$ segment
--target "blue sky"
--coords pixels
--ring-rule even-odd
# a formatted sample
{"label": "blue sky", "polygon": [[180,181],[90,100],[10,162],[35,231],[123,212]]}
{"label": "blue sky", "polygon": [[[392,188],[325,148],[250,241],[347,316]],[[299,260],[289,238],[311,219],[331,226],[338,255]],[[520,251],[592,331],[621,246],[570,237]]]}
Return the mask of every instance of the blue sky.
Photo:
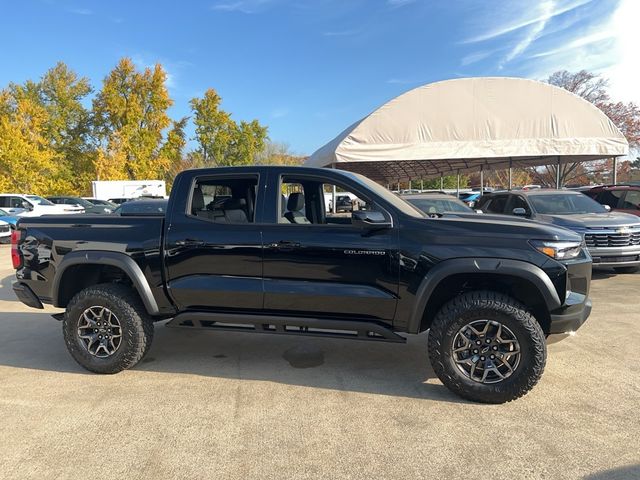
{"label": "blue sky", "polygon": [[640,0],[484,0],[268,0],[134,1],[24,0],[5,3],[0,21],[0,86],[39,77],[59,60],[91,80],[96,89],[121,56],[129,56],[141,67],[161,62],[169,74],[168,88],[175,103],[170,112],[175,119],[189,114],[188,101],[213,86],[223,97],[223,107],[237,119],[257,119],[268,125],[271,139],[288,143],[295,153],[309,154],[338,134],[341,130],[390,99],[411,88],[434,81],[467,76],[504,75],[542,79],[557,69],[590,69],[609,76],[614,97],[640,102],[639,69],[636,31],[640,22]]}

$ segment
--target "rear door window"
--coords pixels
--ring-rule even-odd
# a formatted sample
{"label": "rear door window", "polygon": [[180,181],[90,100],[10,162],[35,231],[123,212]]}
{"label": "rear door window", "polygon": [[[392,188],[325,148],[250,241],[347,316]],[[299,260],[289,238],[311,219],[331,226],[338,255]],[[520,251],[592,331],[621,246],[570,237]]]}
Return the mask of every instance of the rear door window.
{"label": "rear door window", "polygon": [[595,199],[597,202],[603,205],[607,205],[613,209],[618,208],[624,208],[619,206],[623,197],[625,192],[621,190],[603,190],[602,192],[598,193]]}
{"label": "rear door window", "polygon": [[640,210],[640,190],[628,190],[624,198],[623,203],[623,208],[629,210]]}
{"label": "rear door window", "polygon": [[491,213],[501,214],[505,213],[505,209],[508,199],[508,195],[497,195],[492,197],[488,203],[482,206],[483,211]]}
{"label": "rear door window", "polygon": [[232,177],[228,176],[220,177],[207,177],[197,178],[191,193],[191,199],[188,209],[188,214],[197,218],[215,223],[228,224],[236,224],[253,223],[255,219],[258,176],[252,176]]}

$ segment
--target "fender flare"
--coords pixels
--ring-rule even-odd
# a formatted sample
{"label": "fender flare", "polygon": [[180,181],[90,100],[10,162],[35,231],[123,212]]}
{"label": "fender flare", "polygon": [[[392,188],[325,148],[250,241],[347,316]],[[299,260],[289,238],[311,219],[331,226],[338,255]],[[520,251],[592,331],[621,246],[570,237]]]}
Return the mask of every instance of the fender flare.
{"label": "fender flare", "polygon": [[139,265],[129,256],[123,253],[118,252],[98,251],[75,251],[65,255],[63,259],[56,270],[53,282],[52,293],[52,301],[54,306],[60,307],[59,300],[59,287],[65,271],[71,266],[89,264],[107,265],[119,268],[129,277],[144,304],[147,311],[150,315],[156,315],[160,314],[157,303],[152,293],[150,286]]}
{"label": "fender flare", "polygon": [[460,258],[442,261],[429,270],[417,289],[416,297],[409,321],[408,332],[419,332],[422,317],[428,302],[433,292],[442,280],[452,275],[468,273],[487,273],[508,275],[518,277],[528,281],[534,285],[542,296],[549,311],[555,310],[561,306],[562,302],[550,278],[542,269],[528,262],[510,259],[488,258]]}

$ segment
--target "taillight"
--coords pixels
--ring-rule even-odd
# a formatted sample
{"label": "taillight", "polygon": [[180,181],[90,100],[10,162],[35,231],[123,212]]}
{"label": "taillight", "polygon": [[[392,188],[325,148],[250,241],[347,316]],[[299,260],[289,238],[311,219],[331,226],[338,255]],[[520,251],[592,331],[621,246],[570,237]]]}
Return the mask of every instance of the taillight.
{"label": "taillight", "polygon": [[17,229],[14,229],[11,234],[11,256],[13,268],[16,269],[20,268],[22,265],[22,257],[18,248],[18,244],[21,238],[21,231]]}

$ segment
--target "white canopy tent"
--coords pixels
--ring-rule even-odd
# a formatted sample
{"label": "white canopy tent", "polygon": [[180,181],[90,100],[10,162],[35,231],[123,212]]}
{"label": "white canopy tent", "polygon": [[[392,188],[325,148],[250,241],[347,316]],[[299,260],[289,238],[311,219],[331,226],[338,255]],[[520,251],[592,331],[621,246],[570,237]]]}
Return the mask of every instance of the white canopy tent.
{"label": "white canopy tent", "polygon": [[309,166],[326,167],[331,166],[360,173],[382,183],[386,183],[495,169],[587,161],[622,156],[628,154],[628,144],[624,136],[605,114],[591,103],[565,90],[545,83],[521,78],[486,77],[448,80],[425,85],[400,95],[349,127],[310,156],[305,164]]}

